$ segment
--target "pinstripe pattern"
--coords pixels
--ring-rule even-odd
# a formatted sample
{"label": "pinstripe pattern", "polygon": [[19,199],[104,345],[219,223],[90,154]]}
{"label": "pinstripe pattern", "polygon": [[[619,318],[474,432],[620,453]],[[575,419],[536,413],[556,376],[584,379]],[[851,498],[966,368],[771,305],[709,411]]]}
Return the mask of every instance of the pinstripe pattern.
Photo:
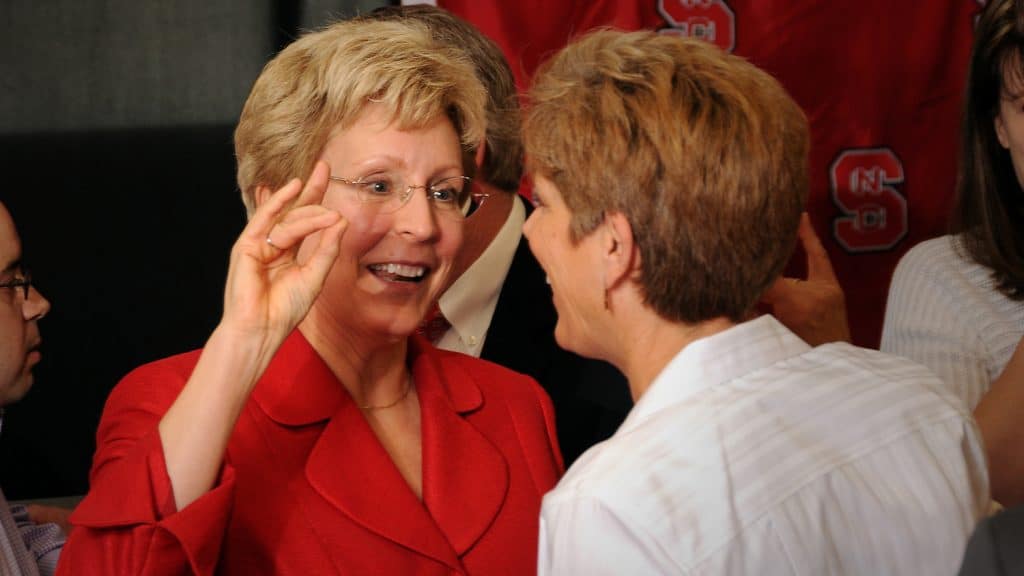
{"label": "pinstripe pattern", "polygon": [[881,350],[912,359],[930,368],[972,410],[1002,371],[1024,334],[1024,303],[1010,300],[993,287],[989,269],[960,256],[955,249],[955,237],[945,236],[918,244],[902,258],[894,273],[889,294],[881,344]]}
{"label": "pinstripe pattern", "polygon": [[613,438],[584,454],[544,502],[541,527],[540,574],[955,574],[970,530],[986,509],[989,494],[982,449],[968,414],[953,399],[940,393],[940,383],[928,371],[906,360],[840,343],[811,349],[771,317],[763,317],[689,345],[666,366]]}

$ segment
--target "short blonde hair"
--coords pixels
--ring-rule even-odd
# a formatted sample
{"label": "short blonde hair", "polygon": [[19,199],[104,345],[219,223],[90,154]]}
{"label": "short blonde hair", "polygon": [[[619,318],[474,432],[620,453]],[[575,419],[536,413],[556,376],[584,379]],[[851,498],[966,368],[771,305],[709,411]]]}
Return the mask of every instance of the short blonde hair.
{"label": "short blonde hair", "polygon": [[470,23],[439,7],[427,3],[380,7],[358,18],[385,20],[413,20],[424,23],[430,30],[435,39],[448,45],[460,47],[474,63],[478,77],[484,85],[488,95],[487,111],[486,146],[480,174],[490,185],[512,194],[519,190],[523,169],[523,149],[521,139],[521,120],[518,94],[513,73],[499,46]]}
{"label": "short blonde hair", "polygon": [[783,268],[794,247],[797,227],[808,189],[808,129],[805,115],[775,79],[740,57],[730,55],[703,41],[647,32],[624,33],[606,30],[589,34],[562,50],[536,74],[524,127],[528,171],[545,177],[557,187],[573,215],[570,235],[577,241],[594,230],[608,211],[626,215],[641,253],[640,285],[647,303],[661,316],[673,321],[695,323],[723,316],[739,322]]}
{"label": "short blonde hair", "polygon": [[351,126],[369,100],[384,105],[400,128],[422,128],[443,114],[451,120],[467,153],[477,147],[485,132],[486,92],[475,74],[473,65],[461,50],[435,42],[427,28],[415,22],[342,21],[305,35],[287,47],[265,66],[246,101],[235,134],[235,148],[238,165],[237,179],[248,214],[253,214],[255,189],[261,184],[275,190],[294,177],[306,178],[333,131]]}

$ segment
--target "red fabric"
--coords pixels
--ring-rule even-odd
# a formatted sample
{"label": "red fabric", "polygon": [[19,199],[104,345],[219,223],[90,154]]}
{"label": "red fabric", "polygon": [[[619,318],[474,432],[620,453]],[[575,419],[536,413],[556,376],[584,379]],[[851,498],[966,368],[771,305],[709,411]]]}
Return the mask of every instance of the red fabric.
{"label": "red fabric", "polygon": [[183,386],[199,356],[197,351],[144,366],[125,377],[109,398],[99,431],[90,492],[71,518],[76,528],[62,553],[59,574],[370,574],[531,573],[535,570],[539,511],[542,495],[555,485],[563,466],[555,443],[554,416],[548,399],[533,380],[484,361],[433,349],[421,338],[412,339],[409,356],[422,414],[423,501],[417,500],[347,393],[298,331],[285,342],[254,391],[231,437],[220,482],[214,489],[181,511],[174,510],[156,424]]}
{"label": "red fabric", "polygon": [[[599,25],[629,29],[646,28],[712,36],[715,43],[744,56],[778,77],[808,114],[812,132],[811,171],[812,189],[807,208],[846,292],[852,334],[856,344],[877,347],[890,275],[900,256],[917,242],[945,232],[955,179],[959,114],[975,15],[981,3],[970,0],[938,0],[928,3],[863,0],[856,2],[825,2],[816,0],[538,0],[439,0],[437,4],[469,19],[503,48],[523,89],[539,62],[578,34]],[[797,257],[789,273],[801,273],[803,265]]]}

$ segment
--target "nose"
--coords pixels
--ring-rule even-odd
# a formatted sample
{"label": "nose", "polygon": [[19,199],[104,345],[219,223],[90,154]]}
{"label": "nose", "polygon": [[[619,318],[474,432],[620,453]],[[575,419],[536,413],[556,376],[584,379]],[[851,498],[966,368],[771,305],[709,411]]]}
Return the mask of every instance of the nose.
{"label": "nose", "polygon": [[427,197],[425,187],[410,187],[409,196],[403,206],[395,212],[395,229],[401,235],[410,237],[417,241],[425,241],[436,237],[438,233],[438,226],[437,217]]}
{"label": "nose", "polygon": [[28,297],[22,304],[22,311],[25,321],[38,320],[44,317],[50,311],[50,303],[33,285],[30,289]]}

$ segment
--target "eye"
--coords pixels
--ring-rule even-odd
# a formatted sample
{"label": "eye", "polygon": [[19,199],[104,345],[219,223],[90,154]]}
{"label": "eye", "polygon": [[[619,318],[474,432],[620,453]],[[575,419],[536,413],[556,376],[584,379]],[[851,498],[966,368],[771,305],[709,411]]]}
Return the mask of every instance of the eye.
{"label": "eye", "polygon": [[530,201],[534,208],[542,208],[544,205],[542,198],[534,191],[531,195]]}
{"label": "eye", "polygon": [[431,199],[436,202],[441,203],[453,203],[457,201],[458,195],[458,191],[449,186],[444,187],[431,187]]}
{"label": "eye", "polygon": [[377,196],[387,196],[393,194],[393,186],[390,180],[386,178],[375,177],[359,182],[359,185],[363,191],[370,195]]}
{"label": "eye", "polygon": [[455,204],[459,202],[465,185],[465,180],[460,177],[453,177],[444,179],[430,186],[430,196],[431,200],[437,203],[448,204]]}

